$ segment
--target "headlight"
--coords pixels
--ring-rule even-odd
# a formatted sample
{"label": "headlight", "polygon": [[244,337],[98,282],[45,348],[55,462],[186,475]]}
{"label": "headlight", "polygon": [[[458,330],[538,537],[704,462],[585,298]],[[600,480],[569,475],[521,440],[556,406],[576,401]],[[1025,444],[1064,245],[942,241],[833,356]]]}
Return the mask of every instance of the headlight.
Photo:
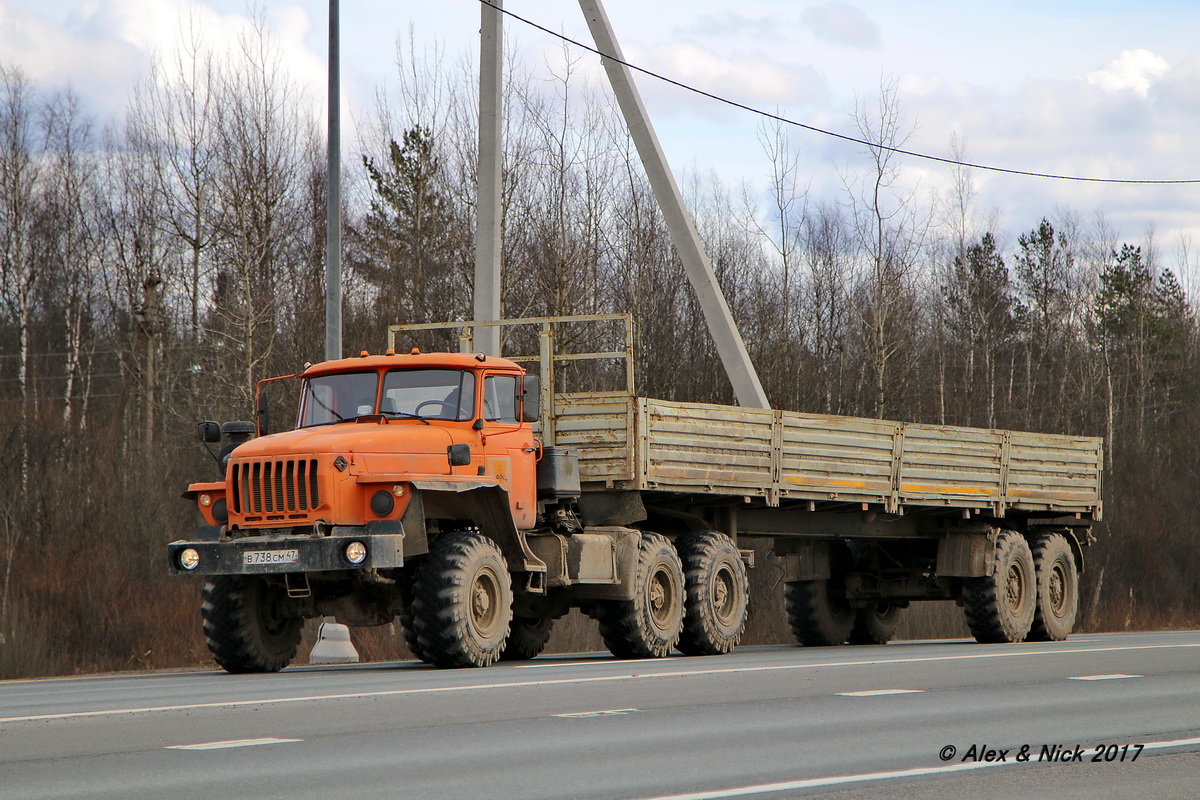
{"label": "headlight", "polygon": [[207,507],[212,504],[212,497],[208,494],[201,494],[198,499],[201,506]]}
{"label": "headlight", "polygon": [[185,548],[178,553],[178,563],[181,568],[188,571],[194,570],[199,565],[200,557],[198,551],[192,548]]}
{"label": "headlight", "polygon": [[354,541],[347,545],[345,549],[345,558],[350,564],[357,565],[363,563],[367,556],[367,550],[366,545],[358,541]]}

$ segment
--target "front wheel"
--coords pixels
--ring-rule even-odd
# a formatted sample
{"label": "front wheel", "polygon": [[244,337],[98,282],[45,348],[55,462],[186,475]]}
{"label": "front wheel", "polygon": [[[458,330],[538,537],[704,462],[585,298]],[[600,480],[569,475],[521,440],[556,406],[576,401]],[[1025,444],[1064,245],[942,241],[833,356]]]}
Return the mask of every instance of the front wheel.
{"label": "front wheel", "polygon": [[436,539],[416,574],[412,612],[420,657],[440,667],[489,667],[499,658],[510,630],[513,597],[510,577],[504,557],[498,546],[488,536],[473,532],[444,533]]}
{"label": "front wheel", "polygon": [[205,583],[202,595],[203,629],[209,649],[217,663],[229,673],[277,672],[287,666],[295,656],[301,638],[302,618],[291,609],[285,590],[281,587],[269,584],[263,578],[255,576],[218,576]]}

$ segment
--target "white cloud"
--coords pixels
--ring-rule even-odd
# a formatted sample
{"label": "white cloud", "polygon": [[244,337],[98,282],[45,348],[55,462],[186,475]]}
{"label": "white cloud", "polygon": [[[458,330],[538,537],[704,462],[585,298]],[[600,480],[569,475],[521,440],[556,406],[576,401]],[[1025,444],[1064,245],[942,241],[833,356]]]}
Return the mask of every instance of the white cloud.
{"label": "white cloud", "polygon": [[[117,107],[124,105],[124,92],[145,64],[142,54],[129,43],[109,37],[97,37],[51,21],[38,14],[25,4],[0,0],[0,62],[23,71],[35,85],[63,88],[70,83],[80,94],[93,98],[121,91],[121,100]],[[104,111],[113,110],[106,102]]]}
{"label": "white cloud", "polygon": [[1103,69],[1088,73],[1087,78],[1089,83],[1109,92],[1117,92],[1129,89],[1142,96],[1146,97],[1152,84],[1167,73],[1171,69],[1169,63],[1152,52],[1142,49],[1125,51]]}
{"label": "white cloud", "polygon": [[741,59],[724,58],[694,44],[686,43],[659,48],[655,54],[655,60],[663,64],[663,72],[674,79],[702,90],[741,102],[794,103],[809,100],[822,89],[820,82],[810,68],[789,67],[757,57]]}
{"label": "white cloud", "polygon": [[820,38],[848,46],[865,49],[876,49],[880,43],[879,31],[873,22],[857,7],[841,0],[831,0],[807,8],[802,12],[801,19],[805,26]]}
{"label": "white cloud", "polygon": [[[207,3],[190,0],[91,0],[72,9],[62,23],[46,18],[24,3],[0,0],[0,61],[19,67],[39,86],[56,89],[71,84],[101,117],[122,113],[133,85],[145,74],[154,56],[169,64],[176,59],[188,39],[194,36],[201,48],[220,54],[238,46],[239,37],[253,30],[253,22],[243,13],[223,13]],[[277,4],[267,12],[266,26],[284,72],[314,98],[324,97],[324,53],[314,53],[305,42],[314,27],[311,16],[302,5]]]}

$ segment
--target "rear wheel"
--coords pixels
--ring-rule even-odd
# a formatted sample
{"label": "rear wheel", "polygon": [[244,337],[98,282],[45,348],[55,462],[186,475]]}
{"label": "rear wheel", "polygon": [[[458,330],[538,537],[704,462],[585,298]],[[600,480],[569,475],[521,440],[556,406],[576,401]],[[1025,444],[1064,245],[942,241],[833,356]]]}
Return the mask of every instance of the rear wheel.
{"label": "rear wheel", "polygon": [[1011,643],[1023,641],[1029,633],[1034,619],[1037,589],[1037,582],[1032,554],[1026,541],[1019,533],[1012,531],[1001,531],[996,539],[993,575],[963,579],[964,612],[968,626],[977,641],[984,643]]}
{"label": "rear wheel", "polygon": [[882,602],[863,608],[857,608],[852,629],[849,636],[849,643],[854,644],[880,645],[885,644],[893,638],[897,629],[901,612],[899,607],[887,602]]}
{"label": "rear wheel", "polygon": [[676,543],[685,574],[685,616],[678,649],[688,655],[716,655],[730,652],[738,643],[744,631],[748,614],[749,586],[745,567],[737,548],[727,535],[713,531],[697,531],[680,538]]}
{"label": "rear wheel", "polygon": [[538,618],[519,616],[513,616],[510,633],[499,659],[506,661],[527,660],[534,658],[542,652],[548,643],[553,627],[554,620],[550,618]]}
{"label": "rear wheel", "polygon": [[1077,616],[1079,583],[1074,553],[1066,537],[1061,534],[1045,534],[1035,538],[1031,546],[1037,586],[1036,609],[1032,626],[1027,639],[1033,641],[1064,641],[1072,631]]}
{"label": "rear wheel", "polygon": [[804,646],[835,646],[845,644],[852,630],[855,619],[855,609],[851,607],[840,589],[840,581],[835,583],[832,579],[820,579],[789,582],[785,585],[785,602],[789,623],[796,640]]}
{"label": "rear wheel", "polygon": [[597,602],[593,614],[598,621],[601,635],[610,652],[620,658],[649,658],[666,656],[678,644],[683,626],[684,608],[684,577],[680,558],[669,540],[659,534],[644,532],[641,536],[634,599],[626,601],[605,600]]}
{"label": "rear wheel", "polygon": [[845,576],[852,562],[850,551],[844,545],[835,543],[830,546],[830,577],[826,579],[811,579],[785,583],[785,605],[789,623],[796,640],[804,646],[835,646],[845,644],[853,628],[856,615],[845,594]]}
{"label": "rear wheel", "polygon": [[416,574],[412,607],[413,624],[420,656],[439,667],[482,667],[491,665],[498,659],[508,636],[512,614],[512,596],[511,581],[502,552],[490,538],[475,532],[444,533],[436,539]]}
{"label": "rear wheel", "polygon": [[202,595],[203,630],[215,661],[229,673],[276,672],[287,666],[295,656],[301,638],[302,618],[291,608],[284,588],[267,583],[263,578],[255,576],[218,576],[205,583]]}

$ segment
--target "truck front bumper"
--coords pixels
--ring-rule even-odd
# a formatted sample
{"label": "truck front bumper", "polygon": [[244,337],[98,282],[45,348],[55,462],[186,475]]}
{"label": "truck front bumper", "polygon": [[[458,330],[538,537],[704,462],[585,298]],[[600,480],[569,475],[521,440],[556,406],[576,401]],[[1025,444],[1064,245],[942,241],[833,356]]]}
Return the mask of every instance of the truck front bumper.
{"label": "truck front bumper", "polygon": [[[199,529],[194,540],[180,540],[168,544],[168,567],[173,575],[247,575],[349,571],[398,568],[403,566],[404,530],[399,522],[372,522],[362,526],[335,526],[329,535],[271,535],[221,539],[219,529],[209,526]],[[356,542],[366,549],[361,561],[352,561],[350,548]],[[189,569],[182,566],[195,558],[195,566]]]}

